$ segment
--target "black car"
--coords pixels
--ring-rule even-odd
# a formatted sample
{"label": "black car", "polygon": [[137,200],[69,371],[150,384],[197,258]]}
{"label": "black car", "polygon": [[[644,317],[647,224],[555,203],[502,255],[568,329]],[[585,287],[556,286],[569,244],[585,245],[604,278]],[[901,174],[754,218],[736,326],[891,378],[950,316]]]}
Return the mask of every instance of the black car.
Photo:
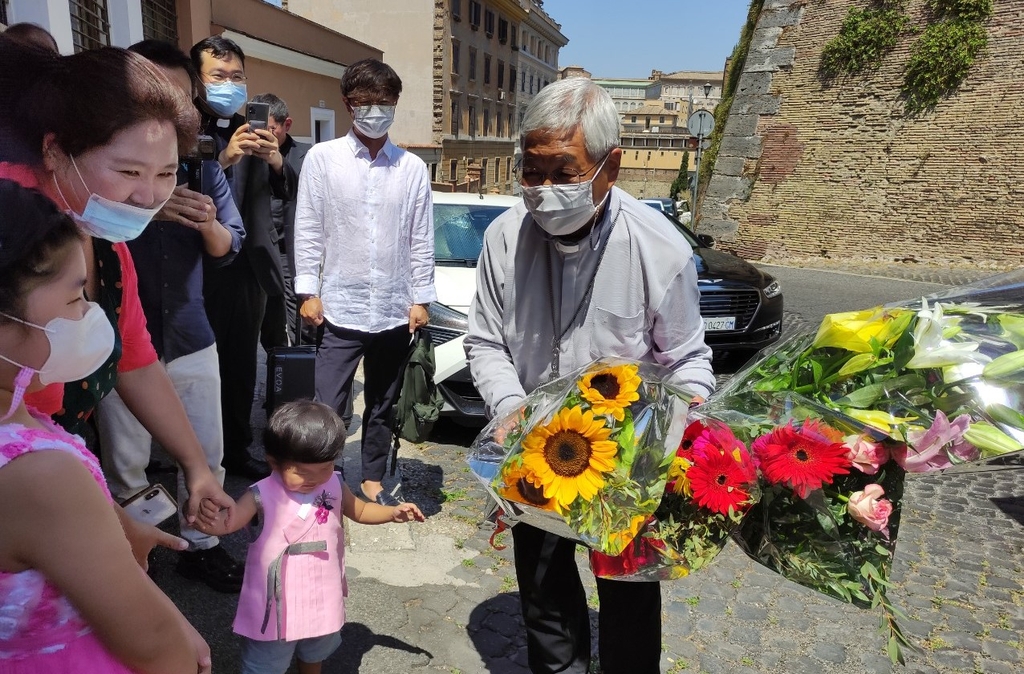
{"label": "black car", "polygon": [[674,217],[664,214],[680,232],[693,249],[698,278],[701,314],[705,324],[705,340],[718,358],[728,352],[749,355],[777,341],[782,333],[783,301],[781,286],[777,280],[739,257],[714,249],[714,239],[707,235],[696,235]]}

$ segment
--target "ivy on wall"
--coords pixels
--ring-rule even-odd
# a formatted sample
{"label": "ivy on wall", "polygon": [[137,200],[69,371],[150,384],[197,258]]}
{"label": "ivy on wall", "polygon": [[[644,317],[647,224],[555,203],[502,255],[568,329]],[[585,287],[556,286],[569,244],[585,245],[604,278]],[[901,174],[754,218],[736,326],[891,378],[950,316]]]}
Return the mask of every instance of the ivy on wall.
{"label": "ivy on wall", "polygon": [[[900,91],[907,115],[916,115],[935,106],[941,99],[954,93],[966,77],[971,67],[987,46],[987,32],[982,24],[992,14],[992,0],[926,0],[931,17],[912,46]],[[851,76],[876,68],[897,43],[900,36],[909,30],[909,19],[905,13],[906,0],[876,0],[867,9],[851,8],[848,13],[837,36],[824,46],[819,67],[819,76],[826,81],[843,76]]]}

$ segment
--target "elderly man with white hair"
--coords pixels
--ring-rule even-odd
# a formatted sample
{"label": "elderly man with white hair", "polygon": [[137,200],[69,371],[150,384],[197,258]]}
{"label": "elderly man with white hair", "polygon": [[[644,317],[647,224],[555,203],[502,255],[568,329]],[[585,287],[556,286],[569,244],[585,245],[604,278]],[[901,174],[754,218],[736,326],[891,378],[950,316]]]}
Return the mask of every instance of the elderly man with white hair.
{"label": "elderly man with white hair", "polygon": [[[614,186],[620,167],[619,116],[608,93],[585,78],[562,80],[547,86],[532,101],[521,126],[522,163],[517,173],[525,202],[498,217],[486,232],[465,346],[473,378],[491,416],[502,417],[517,411],[528,391],[603,356],[659,363],[673,370],[683,385],[700,397],[714,390],[710,348],[704,342],[695,264],[688,243],[664,216]],[[531,671],[587,673],[591,656],[589,611],[575,561],[575,543],[520,522],[512,528],[515,556]],[[661,600],[659,583],[599,580],[599,657],[603,674],[658,674],[661,654]]]}

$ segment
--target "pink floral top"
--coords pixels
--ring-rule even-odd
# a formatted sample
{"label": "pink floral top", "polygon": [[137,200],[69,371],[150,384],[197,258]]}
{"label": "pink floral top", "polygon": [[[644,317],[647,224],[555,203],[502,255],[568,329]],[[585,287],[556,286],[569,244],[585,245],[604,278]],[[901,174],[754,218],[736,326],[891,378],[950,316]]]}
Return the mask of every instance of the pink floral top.
{"label": "pink floral top", "polygon": [[[0,672],[72,671],[65,668],[73,664],[75,672],[128,672],[96,640],[88,626],[65,596],[38,571],[30,569],[18,573],[0,572]],[[68,434],[46,418],[33,415],[50,430],[42,430],[11,423],[0,426],[0,470],[13,460],[28,453],[49,450],[65,451],[77,457],[88,469],[107,498],[111,498],[96,459],[87,451],[81,438]]]}

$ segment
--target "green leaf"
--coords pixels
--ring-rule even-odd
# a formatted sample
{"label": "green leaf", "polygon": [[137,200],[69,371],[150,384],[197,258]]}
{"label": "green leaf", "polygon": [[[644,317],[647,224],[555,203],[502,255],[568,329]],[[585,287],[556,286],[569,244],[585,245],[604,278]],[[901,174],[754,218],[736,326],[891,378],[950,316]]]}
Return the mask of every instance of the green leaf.
{"label": "green leaf", "polygon": [[993,403],[984,409],[996,422],[1004,424],[1020,430],[1024,430],[1024,414],[1001,403]]}
{"label": "green leaf", "polygon": [[898,641],[893,635],[889,637],[887,647],[887,653],[890,660],[893,664],[902,663],[902,656]]}

